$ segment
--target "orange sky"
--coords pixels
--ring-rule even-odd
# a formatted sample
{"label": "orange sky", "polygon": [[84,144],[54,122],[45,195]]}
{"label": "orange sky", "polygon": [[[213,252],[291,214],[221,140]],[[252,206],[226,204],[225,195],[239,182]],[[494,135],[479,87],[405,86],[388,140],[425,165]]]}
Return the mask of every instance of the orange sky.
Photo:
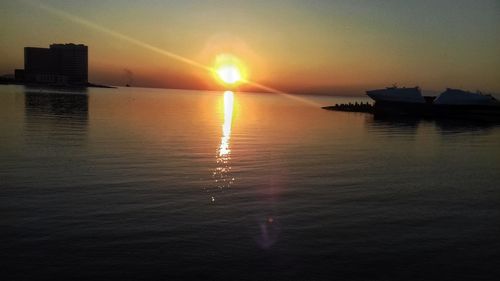
{"label": "orange sky", "polygon": [[457,87],[473,90],[479,89],[488,92],[500,92],[500,32],[500,3],[496,1],[319,1],[278,0],[270,1],[101,1],[10,1],[2,4],[0,15],[0,56],[0,73],[11,73],[13,69],[23,67],[23,46],[47,47],[51,43],[83,43],[89,46],[90,82],[118,85],[130,83],[135,86],[204,89],[213,89],[219,87],[207,71],[123,38],[123,36],[210,67],[218,53],[232,53],[246,63],[250,80],[289,92],[360,93],[366,88],[387,86],[395,83],[408,86],[420,85],[423,89],[440,90],[446,87]]}

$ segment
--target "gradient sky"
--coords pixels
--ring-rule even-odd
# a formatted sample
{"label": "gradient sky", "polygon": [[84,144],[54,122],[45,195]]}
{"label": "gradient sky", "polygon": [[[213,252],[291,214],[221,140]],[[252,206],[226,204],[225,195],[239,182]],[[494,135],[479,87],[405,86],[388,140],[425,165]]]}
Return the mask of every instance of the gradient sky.
{"label": "gradient sky", "polygon": [[97,26],[116,32],[152,46],[210,66],[218,53],[233,53],[246,63],[251,80],[286,91],[296,92],[355,93],[367,88],[388,86],[394,84],[410,86],[419,85],[425,89],[439,91],[446,87],[454,87],[500,93],[500,0],[380,1],[376,0],[324,1],[317,0],[213,1],[176,0],[162,1],[70,1],[54,0],[49,1],[4,1],[0,10],[0,73],[12,73],[14,68],[23,68],[23,46],[47,47],[51,43],[83,43],[89,46],[90,82],[123,85],[131,81],[134,86],[185,88],[214,88],[214,81],[206,71],[117,37],[41,8],[40,3],[72,17],[86,20]]}

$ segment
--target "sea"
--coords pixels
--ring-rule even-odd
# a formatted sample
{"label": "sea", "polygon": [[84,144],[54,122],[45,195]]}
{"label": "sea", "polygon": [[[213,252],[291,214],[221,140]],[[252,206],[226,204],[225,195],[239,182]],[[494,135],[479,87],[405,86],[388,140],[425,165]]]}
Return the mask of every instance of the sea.
{"label": "sea", "polygon": [[71,90],[31,88],[23,86],[0,85],[0,280],[500,280],[500,125],[459,120],[429,120],[380,117],[365,113],[327,111],[320,107],[338,103],[370,102],[366,97],[298,95],[228,91],[197,91],[133,88]]}

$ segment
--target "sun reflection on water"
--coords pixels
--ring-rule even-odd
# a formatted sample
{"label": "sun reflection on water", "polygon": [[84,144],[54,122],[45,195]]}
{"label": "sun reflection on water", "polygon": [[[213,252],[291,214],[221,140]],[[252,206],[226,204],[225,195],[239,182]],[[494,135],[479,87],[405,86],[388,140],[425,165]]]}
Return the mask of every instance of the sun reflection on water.
{"label": "sun reflection on water", "polygon": [[231,91],[225,91],[224,94],[224,122],[222,126],[222,133],[221,142],[218,153],[220,158],[225,156],[229,157],[231,151],[229,147],[229,143],[231,132],[232,122],[234,103],[234,93]]}
{"label": "sun reflection on water", "polygon": [[[232,184],[235,179],[230,175],[231,167],[230,163],[231,157],[230,141],[232,124],[234,104],[234,93],[231,91],[225,91],[223,97],[224,121],[222,127],[222,132],[221,141],[218,149],[217,150],[216,158],[217,166],[213,172],[213,177],[216,186],[219,191],[223,191],[225,188],[229,188]],[[211,202],[215,202],[215,195],[212,191]]]}

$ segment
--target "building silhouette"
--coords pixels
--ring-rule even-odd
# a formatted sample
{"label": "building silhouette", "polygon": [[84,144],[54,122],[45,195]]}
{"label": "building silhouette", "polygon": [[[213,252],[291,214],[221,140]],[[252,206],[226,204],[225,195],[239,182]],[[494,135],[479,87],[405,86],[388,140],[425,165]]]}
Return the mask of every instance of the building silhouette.
{"label": "building silhouette", "polygon": [[24,69],[15,69],[15,79],[20,82],[59,85],[86,85],[88,82],[88,46],[81,44],[51,44],[50,48],[24,47]]}

